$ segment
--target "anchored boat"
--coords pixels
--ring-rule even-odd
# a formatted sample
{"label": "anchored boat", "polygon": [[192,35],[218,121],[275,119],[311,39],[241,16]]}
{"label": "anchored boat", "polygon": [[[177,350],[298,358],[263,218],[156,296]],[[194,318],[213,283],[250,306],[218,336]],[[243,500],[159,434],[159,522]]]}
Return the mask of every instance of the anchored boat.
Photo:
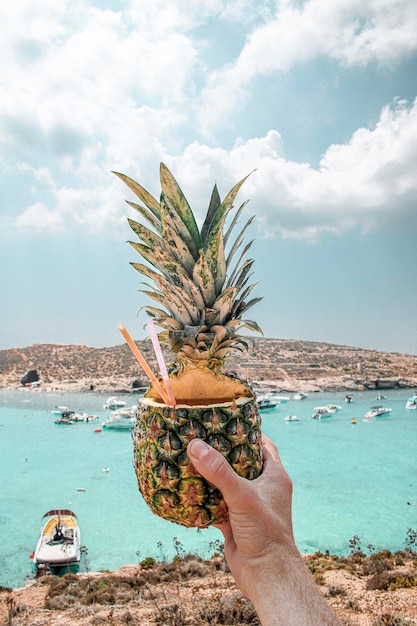
{"label": "anchored boat", "polygon": [[81,536],[76,516],[70,509],[53,509],[44,514],[43,519],[48,518],[41,529],[39,538],[34,552],[32,556],[33,562],[39,570],[46,568],[53,571],[60,568],[78,565],[80,560]]}

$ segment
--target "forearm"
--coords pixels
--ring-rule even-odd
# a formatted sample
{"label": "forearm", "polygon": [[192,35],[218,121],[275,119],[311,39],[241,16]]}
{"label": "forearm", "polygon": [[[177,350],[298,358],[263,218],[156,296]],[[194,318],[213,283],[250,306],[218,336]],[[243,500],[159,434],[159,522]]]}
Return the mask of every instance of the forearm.
{"label": "forearm", "polygon": [[258,613],[262,626],[341,626],[339,621],[318,590],[312,578],[301,557],[293,555],[284,561],[280,560],[271,560],[271,566],[269,571],[264,570],[263,575],[255,576],[251,580],[256,581],[249,593],[251,599]]}

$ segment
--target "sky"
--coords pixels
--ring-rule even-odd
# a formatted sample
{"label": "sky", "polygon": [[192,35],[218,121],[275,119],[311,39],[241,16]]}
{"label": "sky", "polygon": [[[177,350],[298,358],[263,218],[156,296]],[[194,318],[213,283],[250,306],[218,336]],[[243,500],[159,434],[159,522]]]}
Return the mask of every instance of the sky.
{"label": "sky", "polygon": [[47,343],[111,346],[124,342],[116,325],[122,323],[136,340],[147,336],[141,278],[128,263],[142,260],[127,242],[135,238],[126,219],[139,217],[125,201],[136,198],[111,171],[124,172],[159,198],[159,164],[163,161],[174,174],[201,223],[215,182],[222,199],[237,181],[252,172],[238,194],[237,205],[249,199],[244,216],[256,215],[249,232],[257,296],[264,297],[247,315],[258,322],[266,337],[308,340],[417,355],[417,2],[410,0],[96,0],[21,0],[0,5],[0,76],[0,295],[0,349]]}

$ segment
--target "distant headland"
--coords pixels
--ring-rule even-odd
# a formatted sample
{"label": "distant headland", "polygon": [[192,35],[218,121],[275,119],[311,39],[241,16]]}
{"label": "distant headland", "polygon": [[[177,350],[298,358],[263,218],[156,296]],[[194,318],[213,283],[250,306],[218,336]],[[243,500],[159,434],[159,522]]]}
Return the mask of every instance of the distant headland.
{"label": "distant headland", "polygon": [[[319,342],[266,338],[254,338],[251,351],[231,355],[228,359],[226,369],[248,380],[257,386],[279,391],[301,391],[310,392],[323,391],[407,388],[417,387],[417,356],[350,347]],[[0,389],[22,389],[22,380],[28,372],[34,371],[38,374],[40,388],[48,391],[78,391],[128,392],[148,387],[148,380],[126,344],[98,349],[82,345],[37,344],[23,348],[0,350]],[[137,345],[154,371],[158,370],[151,343],[147,340],[139,340]]]}

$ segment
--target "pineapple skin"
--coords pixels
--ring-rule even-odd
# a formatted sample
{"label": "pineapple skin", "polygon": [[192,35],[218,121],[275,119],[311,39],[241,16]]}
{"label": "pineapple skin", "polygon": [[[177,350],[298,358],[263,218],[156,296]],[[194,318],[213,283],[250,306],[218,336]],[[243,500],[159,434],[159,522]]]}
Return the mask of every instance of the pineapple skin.
{"label": "pineapple skin", "polygon": [[154,513],[172,522],[188,527],[205,528],[228,520],[228,510],[220,491],[196,472],[188,457],[186,449],[190,439],[199,438],[220,451],[239,475],[251,480],[260,475],[263,461],[261,437],[261,418],[254,395],[217,405],[196,406],[182,405],[171,407],[145,398],[140,401],[137,413],[135,428],[132,433],[134,444],[134,465],[140,491],[145,501]]}

